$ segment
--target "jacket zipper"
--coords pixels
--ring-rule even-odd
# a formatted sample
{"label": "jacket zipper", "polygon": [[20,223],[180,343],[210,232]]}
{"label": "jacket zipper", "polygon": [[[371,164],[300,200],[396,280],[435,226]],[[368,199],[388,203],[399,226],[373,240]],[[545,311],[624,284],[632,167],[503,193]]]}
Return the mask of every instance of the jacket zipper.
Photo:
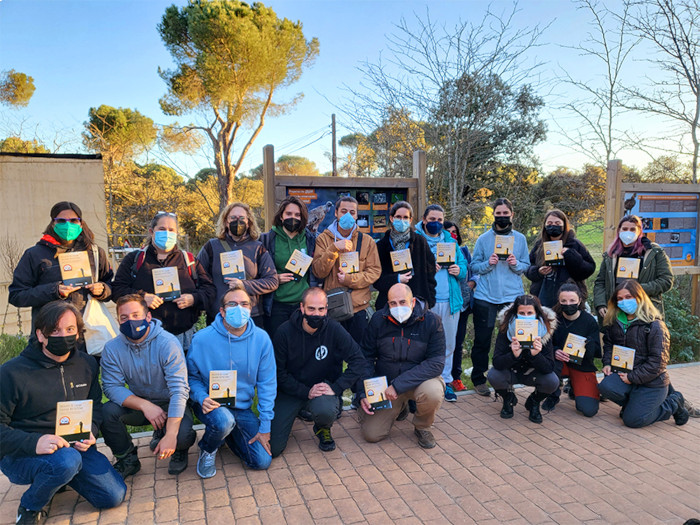
{"label": "jacket zipper", "polygon": [[67,402],[68,398],[67,391],[65,384],[64,366],[62,365],[59,367],[60,369],[62,381],[62,384],[64,392],[65,399]]}

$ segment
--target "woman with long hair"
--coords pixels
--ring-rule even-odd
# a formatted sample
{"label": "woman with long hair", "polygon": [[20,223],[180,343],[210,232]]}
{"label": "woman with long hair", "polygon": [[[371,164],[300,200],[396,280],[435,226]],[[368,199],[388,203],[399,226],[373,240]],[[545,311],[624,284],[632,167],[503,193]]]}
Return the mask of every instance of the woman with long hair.
{"label": "woman with long hair", "polygon": [[[622,407],[621,416],[626,427],[639,428],[673,417],[677,425],[684,425],[689,417],[683,395],[672,388],[666,368],[669,360],[670,339],[668,330],[660,314],[641,285],[635,280],[628,279],[617,285],[607,305],[607,309],[603,322],[604,327],[603,350],[603,372],[605,376],[599,385],[601,394]],[[625,361],[619,348],[634,350],[632,361]]]}

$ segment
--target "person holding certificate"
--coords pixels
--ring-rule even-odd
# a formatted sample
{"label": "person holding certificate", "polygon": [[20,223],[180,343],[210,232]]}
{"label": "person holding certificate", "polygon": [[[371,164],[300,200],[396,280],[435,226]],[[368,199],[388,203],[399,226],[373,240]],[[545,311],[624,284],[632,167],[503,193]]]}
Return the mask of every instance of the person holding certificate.
{"label": "person holding certificate", "polygon": [[558,209],[553,209],[546,213],[541,234],[529,254],[530,266],[525,272],[526,276],[532,283],[530,287],[530,294],[538,297],[543,306],[552,307],[557,304],[557,292],[562,284],[566,283],[570,278],[578,285],[585,299],[587,295],[585,280],[594,273],[596,265],[592,257],[584,245],[577,239],[566,215]]}
{"label": "person holding certificate", "polygon": [[[672,387],[666,368],[669,358],[670,335],[664,321],[640,283],[631,278],[617,285],[608,303],[603,323],[604,328],[603,347],[603,372],[605,376],[599,385],[601,394],[622,407],[621,414],[624,425],[633,428],[639,428],[673,417],[677,425],[683,425],[688,421],[689,415],[683,395]],[[633,355],[631,360],[622,356]]]}

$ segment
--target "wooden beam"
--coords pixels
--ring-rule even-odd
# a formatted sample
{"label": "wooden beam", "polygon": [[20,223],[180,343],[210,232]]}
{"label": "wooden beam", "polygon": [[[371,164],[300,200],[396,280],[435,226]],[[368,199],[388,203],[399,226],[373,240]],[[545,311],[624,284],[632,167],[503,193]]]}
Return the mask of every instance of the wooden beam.
{"label": "wooden beam", "polygon": [[613,159],[608,162],[607,168],[606,191],[605,208],[604,235],[603,250],[606,250],[608,246],[612,243],[615,237],[617,225],[620,218],[620,212],[622,208],[621,181],[621,172],[622,161],[618,159]]}
{"label": "wooden beam", "polygon": [[417,198],[418,202],[418,208],[415,212],[416,216],[422,216],[423,213],[427,206],[427,188],[426,173],[427,165],[426,152],[422,150],[418,150],[413,153],[413,178],[418,182],[418,194]]}
{"label": "wooden beam", "polygon": [[267,145],[263,147],[263,180],[265,216],[265,231],[268,231],[272,228],[274,215],[276,210],[275,195],[275,172],[274,149],[274,145]]}

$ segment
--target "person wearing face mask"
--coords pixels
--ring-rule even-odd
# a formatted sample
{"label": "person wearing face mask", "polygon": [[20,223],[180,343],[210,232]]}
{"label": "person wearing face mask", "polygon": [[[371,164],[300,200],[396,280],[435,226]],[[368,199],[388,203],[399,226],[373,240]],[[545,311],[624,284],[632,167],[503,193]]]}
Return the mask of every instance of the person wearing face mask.
{"label": "person wearing face mask", "polygon": [[[0,366],[0,470],[12,483],[30,486],[21,497],[15,523],[41,523],[46,516],[44,509],[62,487],[69,486],[96,508],[109,508],[117,506],[123,501],[127,488],[122,478],[104,455],[97,451],[95,444],[102,417],[102,393],[99,382],[98,365],[93,357],[76,350],[84,329],[80,312],[69,302],[53,300],[40,309],[35,319],[35,334],[21,354]],[[58,402],[92,400],[92,424],[89,438],[71,444],[55,433]]]}
{"label": "person wearing face mask", "polygon": [[[198,258],[211,277],[216,287],[216,299],[207,305],[207,324],[211,324],[216,316],[221,298],[228,290],[242,285],[251,298],[252,312],[251,316],[257,326],[263,328],[263,307],[261,303],[262,297],[277,290],[279,282],[273,258],[260,240],[260,232],[250,206],[239,201],[225,207],[220,214],[217,225],[217,238],[209,240],[199,252]],[[223,276],[220,254],[233,251],[241,251],[243,256],[245,279]]]}
{"label": "person wearing face mask", "polygon": [[401,413],[406,414],[408,401],[415,401],[416,407],[412,422],[419,446],[432,449],[437,444],[431,429],[437,412],[443,402],[445,385],[441,375],[445,364],[445,332],[438,316],[428,309],[427,305],[423,300],[413,297],[411,290],[406,284],[396,283],[389,289],[387,305],[373,316],[362,342],[362,350],[368,363],[367,378],[386,375],[388,387],[384,393],[384,399],[391,401],[392,407],[374,411],[366,398],[364,389],[360,389],[360,409],[358,411],[363,438],[369,442],[378,442],[389,436],[394,422]]}
{"label": "person wearing face mask", "polygon": [[[489,354],[497,313],[525,293],[521,275],[530,267],[526,237],[513,229],[513,206],[510,200],[503,198],[497,198],[492,205],[494,218],[492,229],[481,235],[476,242],[470,267],[475,274],[480,276],[479,283],[474,292],[473,319],[475,336],[472,352],[472,360],[473,366],[471,378],[477,393],[484,396],[490,395],[485,376],[489,366]],[[513,249],[504,260],[495,253],[496,235],[513,237]]]}
{"label": "person wearing face mask", "polygon": [[644,234],[642,220],[638,217],[633,215],[623,216],[618,224],[616,238],[603,255],[603,259],[594,286],[594,307],[601,320],[605,317],[607,310],[607,305],[617,284],[624,280],[617,275],[622,257],[628,264],[630,260],[637,260],[639,265],[638,275],[634,276],[663,318],[664,313],[662,295],[672,288],[674,279],[670,261],[663,248],[657,244],[649,241]]}
{"label": "person wearing face mask", "polygon": [[[557,304],[557,290],[570,279],[577,283],[586,300],[587,292],[585,280],[594,273],[596,265],[592,257],[584,245],[577,239],[566,215],[558,209],[553,209],[546,213],[541,234],[529,254],[530,265],[524,274],[531,281],[530,294],[538,297],[543,306],[552,307]],[[556,265],[546,265],[545,260],[544,242],[562,241],[562,261]]]}
{"label": "person wearing face mask", "polygon": [[[49,302],[60,299],[70,302],[82,313],[86,307],[88,298],[92,296],[101,301],[108,301],[112,294],[111,282],[114,275],[105,251],[95,244],[94,235],[83,218],[83,214],[80,208],[72,202],[63,201],[55,204],[50,211],[50,221],[44,231],[42,238],[32,247],[25,251],[14,271],[12,282],[8,289],[10,304],[19,308],[24,307],[32,307],[32,327],[31,334],[34,334],[34,321],[40,309]],[[82,287],[63,284],[58,255],[63,253],[87,251],[94,283]],[[81,350],[85,350],[84,341],[78,344]],[[99,262],[96,268],[95,259]]]}
{"label": "person wearing face mask", "polygon": [[273,219],[273,228],[268,232],[262,234],[260,240],[274,262],[279,285],[276,291],[262,296],[265,329],[272,339],[276,330],[298,309],[303,293],[310,287],[322,286],[322,281],[315,276],[313,269],[309,268],[303,277],[297,277],[285,267],[296,250],[313,258],[315,250],[316,240],[314,233],[307,229],[308,213],[306,205],[298,198],[294,196],[288,196],[282,202]]}
{"label": "person wearing face mask", "polygon": [[[435,304],[435,289],[437,284],[435,278],[436,269],[435,258],[424,237],[417,233],[411,225],[413,218],[413,209],[410,203],[402,200],[392,205],[389,215],[391,226],[384,235],[377,243],[377,249],[382,270],[381,277],[373,284],[378,293],[375,305],[376,311],[381,309],[387,304],[387,294],[389,289],[398,282],[407,284],[415,297],[423,298],[431,309]],[[398,251],[408,249],[410,254],[413,267],[412,271],[397,272],[392,263],[391,252]]]}
{"label": "person wearing face mask", "polygon": [[[585,298],[577,284],[570,282],[562,285],[559,290],[556,304],[553,309],[557,314],[558,324],[552,338],[554,353],[555,371],[559,378],[568,377],[570,388],[569,396],[575,400],[576,409],[587,417],[593,417],[599,410],[599,395],[594,358],[602,357],[598,324],[594,317],[585,311]],[[585,338],[585,353],[580,363],[574,363],[564,350],[570,333]],[[559,401],[561,392],[558,387],[557,390],[548,396],[541,405],[543,410],[551,411]]]}
{"label": "person wearing face mask", "polygon": [[[620,415],[626,427],[639,428],[673,417],[676,425],[683,425],[688,421],[689,415],[683,395],[672,387],[666,367],[669,360],[669,332],[661,316],[640,283],[630,279],[616,286],[608,303],[603,323],[604,328],[603,343],[603,379],[599,385],[601,394],[622,407]],[[632,368],[629,372],[613,371],[613,344],[635,349]]]}
{"label": "person wearing face mask", "polygon": [[[160,211],[153,218],[148,228],[149,239],[147,247],[127,254],[120,264],[113,283],[113,301],[127,295],[142,294],[153,318],[160,320],[164,329],[177,337],[185,353],[188,351],[194,331],[194,326],[201,312],[214,300],[216,291],[210,276],[201,263],[190,253],[179,249],[177,245],[178,229],[177,216],[173,213]],[[176,299],[167,301],[155,294],[153,270],[173,267],[177,269],[181,295]]]}
{"label": "person wearing face mask", "polygon": [[175,337],[163,329],[160,321],[153,318],[142,295],[125,295],[117,301],[116,309],[121,334],[105,345],[101,361],[103,390],[109,401],[103,406],[103,421],[101,427],[105,442],[117,460],[114,468],[125,478],[139,471],[141,467],[137,450],[125,425],[138,426],[152,424],[154,431],[150,449],[158,460],[170,459],[168,473],[175,475],[184,471],[188,463],[188,451],[197,438],[192,428],[193,418],[191,410],[187,405],[189,394],[187,371],[183,350]]}
{"label": "person wearing face mask", "polygon": [[[336,288],[348,288],[351,292],[354,316],[340,323],[359,344],[369,321],[368,307],[370,307],[371,293],[370,287],[381,276],[381,267],[376,244],[371,237],[360,232],[356,224],[358,201],[354,198],[347,195],[338,199],[335,205],[335,221],[316,238],[316,246],[311,269],[317,277],[324,280],[323,288],[326,292]],[[352,273],[340,271],[339,253],[358,252],[359,264],[359,271]]]}
{"label": "person wearing face mask", "polygon": [[[495,390],[496,398],[500,396],[503,400],[503,406],[500,414],[501,418],[508,419],[513,417],[513,407],[519,402],[513,389],[515,384],[522,384],[536,387],[524,404],[529,413],[528,418],[533,423],[542,424],[542,416],[540,410],[540,403],[559,387],[559,379],[554,370],[554,355],[552,341],[552,336],[558,325],[556,314],[550,309],[542,306],[536,297],[529,295],[522,295],[499,312],[498,319],[499,330],[494,349],[493,366],[488,373],[488,380]],[[517,339],[515,325],[518,320],[538,320],[538,334],[533,340],[531,348],[525,346]]]}
{"label": "person wearing face mask", "polygon": [[[258,470],[267,469],[271,464],[270,431],[275,397],[277,388],[275,360],[273,346],[267,333],[253,323],[251,317],[252,301],[243,285],[239,284],[225,293],[220,302],[220,309],[213,323],[195,334],[187,360],[191,398],[195,414],[205,426],[205,432],[199,442],[200,449],[196,472],[202,478],[210,478],[216,474],[216,451],[225,442],[236,456],[240,458],[246,467]],[[210,371],[237,370],[235,406],[224,406],[210,397]],[[257,416],[252,410],[253,399],[257,394]]]}
{"label": "person wearing face mask", "polygon": [[[335,450],[335,442],[331,435],[331,426],[342,412],[342,393],[365,374],[367,365],[359,346],[339,323],[327,317],[327,295],[321,288],[308,288],[302,296],[299,308],[291,314],[291,318],[278,329],[274,338],[274,345],[277,370],[277,393],[271,430],[270,446],[273,458],[280,455],[285,448],[296,417],[302,409],[307,409],[314,424],[313,430],[319,441],[319,449],[325,452]],[[343,362],[347,363],[347,368],[343,370]]]}

